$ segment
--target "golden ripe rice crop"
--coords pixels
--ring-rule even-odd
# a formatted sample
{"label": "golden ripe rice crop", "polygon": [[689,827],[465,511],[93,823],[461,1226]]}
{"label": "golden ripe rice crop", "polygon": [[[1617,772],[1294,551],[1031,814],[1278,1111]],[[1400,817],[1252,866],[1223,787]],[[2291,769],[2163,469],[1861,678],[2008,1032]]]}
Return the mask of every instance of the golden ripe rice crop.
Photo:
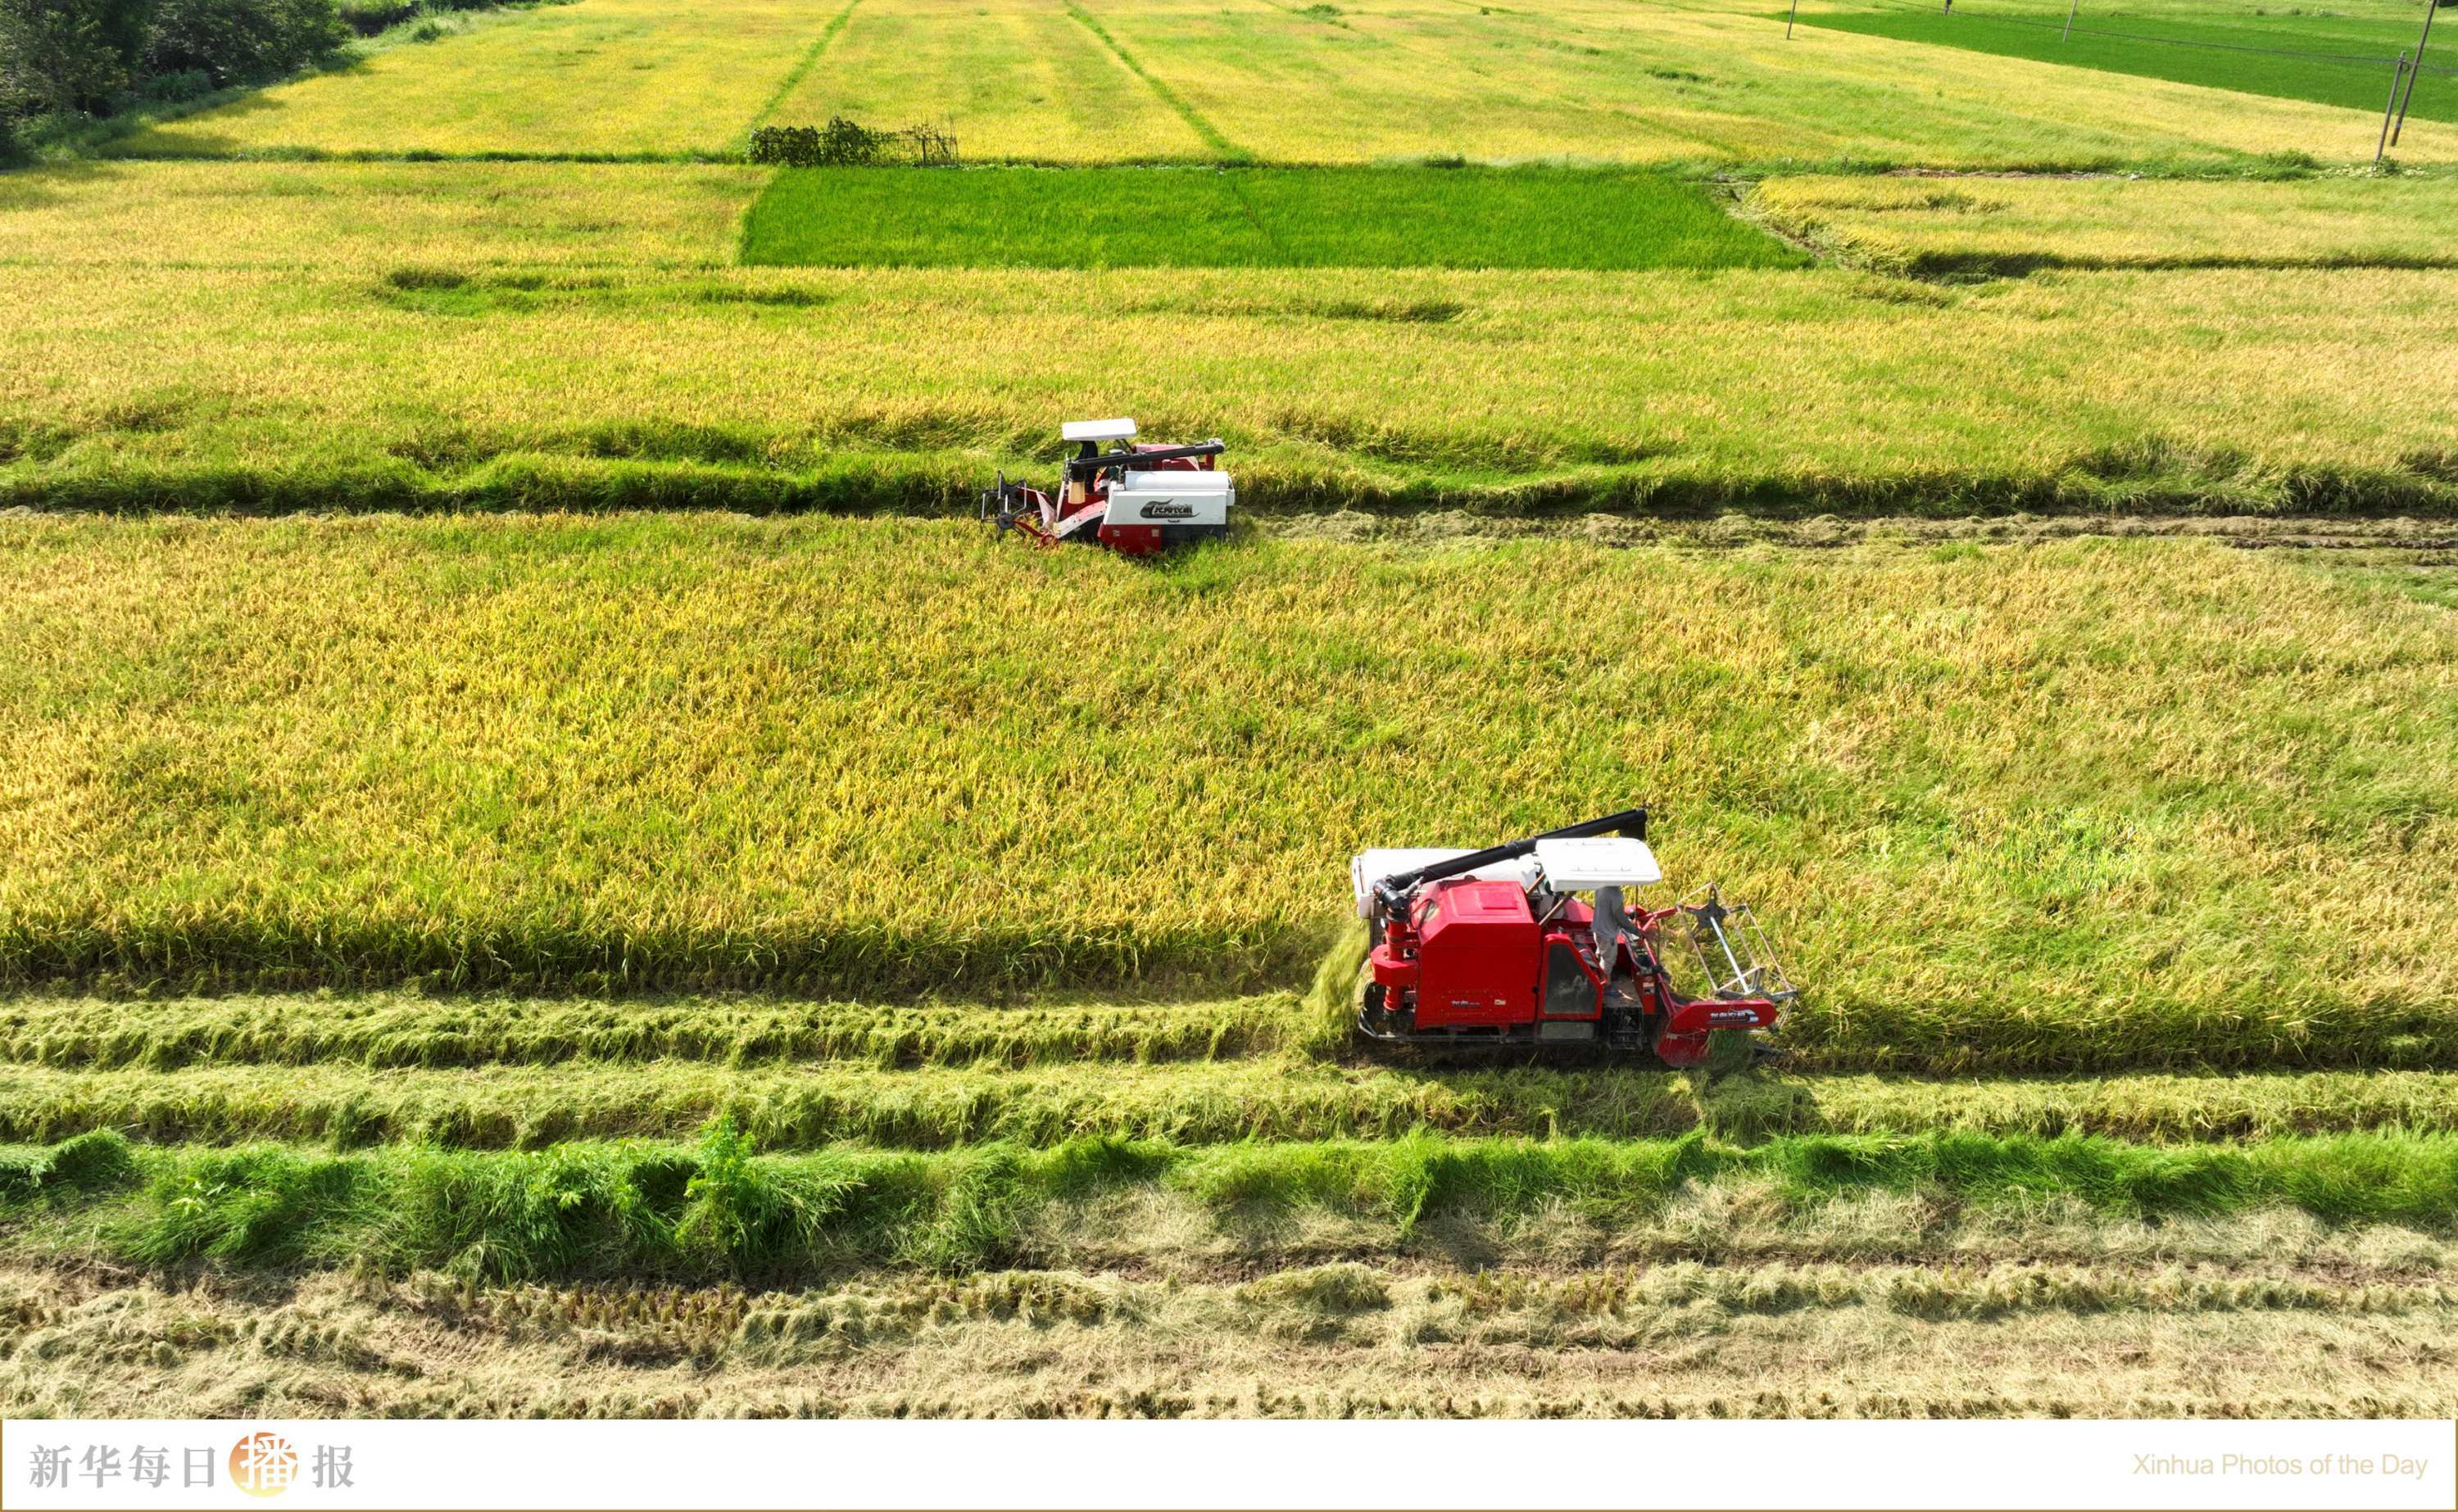
{"label": "golden ripe rice crop", "polygon": [[[957,527],[696,518],[12,523],[0,629],[30,652],[1,671],[0,970],[135,981],[992,987],[1140,977],[1247,982],[1298,969],[1344,915],[1346,855],[1369,842],[1486,842],[1627,801],[1654,800],[1678,888],[1718,880],[1771,908],[1818,993],[1798,1032],[1849,1063],[1921,1067],[2279,1064],[2449,1055],[2448,747],[2458,634],[2431,606],[2218,546],[2147,544],[1716,557],[1548,545],[1448,552],[1281,544],[1203,556],[1155,574],[1099,557],[1007,552]],[[1132,629],[1135,656],[1087,657],[1051,623]],[[1553,608],[1567,603],[1597,632],[1564,639]]]}
{"label": "golden ripe rice crop", "polygon": [[[1360,161],[1398,155],[1458,155],[1482,161],[1563,158],[1640,162],[1854,159],[1961,167],[2118,161],[2156,153],[2180,158],[2231,158],[2300,151],[2351,156],[2371,148],[2362,113],[1833,32],[1788,42],[1757,5],[1633,6],[1588,0],[1510,7],[1429,6],[1377,0],[1315,11],[1255,0],[1086,0],[1081,9],[1181,107],[1239,151],[1268,161]],[[2427,158],[2458,152],[2458,135],[2436,127],[2415,140]]]}
{"label": "golden ripe rice crop", "polygon": [[818,124],[839,114],[887,128],[927,122],[950,132],[967,160],[1086,163],[1209,160],[1217,155],[1195,130],[1057,0],[995,0],[952,11],[938,0],[860,0],[820,59],[772,108],[769,118],[782,124]]}
{"label": "golden ripe rice crop", "polygon": [[28,170],[0,179],[1,267],[177,265],[192,271],[349,268],[374,274],[404,267],[446,272],[531,267],[627,269],[638,274],[713,268],[732,262],[739,217],[767,178],[766,171],[740,166],[533,163],[292,163],[153,162],[87,164],[69,170]]}
{"label": "golden ripe rice crop", "polygon": [[1663,1138],[1701,1131],[1737,1140],[1802,1133],[2098,1136],[2191,1144],[2382,1129],[2424,1137],[2458,1134],[2458,1073],[2300,1071],[2239,1076],[2102,1073],[2092,1078],[1954,1080],[1811,1075],[1704,1091],[1679,1073],[1628,1067],[1359,1067],[1277,1054],[1195,1065],[1054,1064],[1024,1069],[882,1068],[823,1062],[682,1063],[661,1060],[370,1069],[345,1064],[201,1064],[161,1071],[0,1065],[0,1141],[47,1143],[113,1129],[159,1143],[268,1140],[353,1148],[397,1143],[485,1150],[542,1149],[572,1140],[685,1139],[726,1118],[764,1150],[800,1152],[841,1144],[930,1150],[1000,1142],[1038,1148],[1088,1137],[1219,1144],[1254,1139],[1306,1141],[1410,1135]]}
{"label": "golden ripe rice crop", "polygon": [[[1254,0],[1011,0],[952,7],[928,0],[843,0],[800,8],[767,0],[717,0],[679,9],[629,0],[591,1],[492,18],[458,35],[379,50],[356,64],[142,132],[120,149],[146,155],[704,155],[731,151],[760,123],[817,125],[839,114],[888,128],[927,120],[952,129],[971,159],[1081,163],[1167,161],[1367,162],[1407,156],[1709,164],[1847,160],[1954,166],[2104,165],[2141,159],[2236,164],[2290,154],[2353,159],[2369,149],[2364,112],[1821,30],[1787,42],[1749,0],[1675,9],[1566,0],[1513,7],[1427,6],[1382,0],[1306,9]],[[2412,161],[2458,155],[2458,133],[2422,121],[2403,150]]]}
{"label": "golden ripe rice crop", "polygon": [[[1155,433],[1221,434],[1237,450],[1242,498],[1254,507],[1472,506],[1502,508],[1801,507],[1964,512],[1974,507],[2447,511],[2458,404],[2378,404],[2375,393],[2440,394],[2449,386],[2446,341],[2428,318],[2448,273],[2357,266],[2057,275],[1953,287],[1830,267],[1702,271],[739,269],[724,266],[760,174],[707,165],[176,163],[26,172],[0,180],[0,307],[13,361],[0,367],[0,501],[106,507],[490,505],[948,507],[992,470],[1049,453],[1058,414],[1134,409]],[[2084,256],[2121,225],[2179,202],[2177,185],[2100,192],[2035,235],[2044,256]],[[2331,241],[2317,209],[2249,257],[2361,261],[2396,215],[2342,218]],[[2340,199],[2316,183],[2282,187],[2285,205]],[[2437,224],[2448,195],[2423,188],[2406,198]]]}
{"label": "golden ripe rice crop", "polygon": [[[2458,507],[2457,135],[2431,101],[2374,174],[2375,112],[2234,46],[2145,66],[2105,37],[2064,52],[1815,0],[1791,38],[1766,0],[585,0],[418,19],[280,85],[28,130],[37,161],[0,177],[0,1416],[406,1414],[2449,1416],[2458,1325],[2458,604],[2443,539]],[[1643,800],[1673,901],[1715,882],[1760,906],[1797,981],[1767,1063],[1677,1072],[1634,1057],[1378,1053],[1355,1037],[1348,855],[1372,844],[1485,844]],[[998,469],[1046,477],[1061,421],[1102,413],[1230,445],[1237,537],[1154,564],[999,544],[960,513]],[[747,134],[837,117],[952,133],[963,169],[753,167]],[[2413,0],[2347,0],[2327,17],[2234,0],[2139,0],[2128,24],[2404,45]]]}
{"label": "golden ripe rice crop", "polygon": [[1922,278],[2015,276],[2049,268],[2458,267],[2458,182],[2440,177],[2385,181],[2318,180],[2282,193],[2279,185],[2240,181],[2008,178],[1949,181],[1931,177],[1807,176],[1771,179],[1755,189],[1749,210],[1788,235],[1864,265]]}
{"label": "golden ripe rice crop", "polygon": [[381,51],[343,71],[313,75],[254,94],[227,107],[151,128],[123,145],[137,155],[222,156],[309,152],[338,155],[474,155],[610,157],[711,155],[736,149],[769,99],[791,79],[819,38],[824,16],[790,0],[707,0],[682,7],[647,0],[588,0],[587,4],[541,7],[491,16],[465,32]]}

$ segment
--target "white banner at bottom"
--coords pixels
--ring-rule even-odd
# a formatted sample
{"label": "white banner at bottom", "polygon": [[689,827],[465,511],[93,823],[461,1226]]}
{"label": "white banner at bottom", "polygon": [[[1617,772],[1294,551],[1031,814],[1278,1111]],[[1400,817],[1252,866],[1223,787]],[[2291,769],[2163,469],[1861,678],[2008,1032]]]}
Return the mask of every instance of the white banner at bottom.
{"label": "white banner at bottom", "polygon": [[2448,1421],[1396,1421],[1017,1422],[771,1421],[10,1420],[0,1426],[0,1502],[11,1508],[2434,1508],[2458,1504],[2458,1425]]}

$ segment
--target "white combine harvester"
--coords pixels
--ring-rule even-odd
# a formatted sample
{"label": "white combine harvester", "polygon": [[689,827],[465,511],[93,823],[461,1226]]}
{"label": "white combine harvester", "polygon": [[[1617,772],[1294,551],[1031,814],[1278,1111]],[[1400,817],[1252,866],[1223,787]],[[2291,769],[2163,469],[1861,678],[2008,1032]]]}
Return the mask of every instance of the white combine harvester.
{"label": "white combine harvester", "polygon": [[[1003,533],[1010,529],[1044,548],[1066,542],[1097,545],[1130,556],[1154,556],[1177,546],[1226,536],[1235,492],[1233,480],[1215,464],[1226,445],[1218,439],[1181,446],[1130,445],[1137,432],[1134,419],[1064,423],[1061,437],[1080,449],[1067,461],[1055,489],[1047,491],[999,476],[996,486],[982,495],[980,512]],[[1106,452],[1103,443],[1122,444]]]}

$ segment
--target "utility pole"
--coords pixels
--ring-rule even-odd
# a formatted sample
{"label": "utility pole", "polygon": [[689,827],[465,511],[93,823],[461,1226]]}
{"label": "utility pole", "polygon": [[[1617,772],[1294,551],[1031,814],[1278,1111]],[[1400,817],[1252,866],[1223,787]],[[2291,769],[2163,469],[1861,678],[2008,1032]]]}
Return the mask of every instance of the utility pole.
{"label": "utility pole", "polygon": [[2420,72],[2434,16],[2439,7],[2439,0],[2426,0],[2426,9],[2422,31],[2414,54],[2414,64],[2408,73],[2405,93],[2399,105],[2396,121],[2391,130],[2389,139],[2390,145],[2396,145],[2402,134],[2417,77]]}
{"label": "utility pole", "polygon": [[1797,18],[1799,0],[1791,0],[1791,6],[1787,20],[1785,36],[1788,41],[1792,37],[1794,23]]}
{"label": "utility pole", "polygon": [[2070,8],[2064,30],[2061,35],[2061,41],[2070,40],[2076,10],[2078,10],[2078,0],[2070,0]]}
{"label": "utility pole", "polygon": [[2406,75],[2408,64],[2408,54],[2403,51],[2394,69],[2380,138],[2374,162],[2377,167],[2382,161],[2389,139],[2393,113],[2400,95],[2400,87]]}

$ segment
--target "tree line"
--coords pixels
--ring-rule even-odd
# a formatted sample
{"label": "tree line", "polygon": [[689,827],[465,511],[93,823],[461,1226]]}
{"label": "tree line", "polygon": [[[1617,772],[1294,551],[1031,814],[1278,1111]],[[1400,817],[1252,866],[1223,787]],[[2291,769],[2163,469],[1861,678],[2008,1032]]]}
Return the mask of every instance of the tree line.
{"label": "tree line", "polygon": [[429,11],[484,9],[501,0],[0,0],[0,158],[12,141],[49,122],[63,128],[141,107],[189,101],[219,90],[271,82],[323,59],[356,36],[369,35]]}

